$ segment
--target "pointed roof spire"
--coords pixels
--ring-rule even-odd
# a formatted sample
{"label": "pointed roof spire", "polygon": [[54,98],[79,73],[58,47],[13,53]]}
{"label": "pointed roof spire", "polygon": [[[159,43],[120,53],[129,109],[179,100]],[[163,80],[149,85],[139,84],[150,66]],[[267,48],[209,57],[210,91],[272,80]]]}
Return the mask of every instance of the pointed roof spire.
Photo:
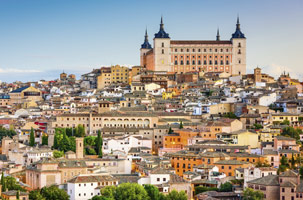
{"label": "pointed roof spire", "polygon": [[159,32],[155,34],[155,38],[169,38],[169,34],[166,33],[164,29],[163,17],[161,14],[160,28]]}
{"label": "pointed roof spire", "polygon": [[238,13],[237,20],[236,29],[239,30],[240,30],[240,24],[239,19],[239,15]]}
{"label": "pointed roof spire", "polygon": [[232,34],[232,38],[245,38],[245,35],[241,32],[239,19],[239,15],[238,14],[237,19],[236,30],[234,34]]}
{"label": "pointed roof spire", "polygon": [[148,40],[147,27],[145,31],[145,34],[144,39],[145,37],[144,41],[144,42],[141,46],[141,48],[150,49],[151,49],[151,45],[149,44]]}
{"label": "pointed roof spire", "polygon": [[219,28],[217,30],[217,34],[216,39],[217,41],[221,41],[220,40]]}

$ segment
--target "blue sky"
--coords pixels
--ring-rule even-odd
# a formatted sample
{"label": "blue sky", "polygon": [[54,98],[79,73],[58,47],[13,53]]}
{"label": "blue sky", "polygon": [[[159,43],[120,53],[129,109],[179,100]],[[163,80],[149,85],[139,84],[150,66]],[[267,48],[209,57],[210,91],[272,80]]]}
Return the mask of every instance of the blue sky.
{"label": "blue sky", "polygon": [[241,27],[247,38],[247,67],[249,73],[257,65],[275,77],[285,69],[292,75],[302,80],[303,34],[303,1],[299,0],[286,1],[282,0],[252,0],[248,1],[212,0],[207,1],[201,0],[169,0],[139,1],[81,0],[0,0],[0,80],[10,82],[17,80],[28,81],[43,79],[51,80],[58,77],[60,72],[74,73],[78,76],[100,66],[116,64],[139,65],[139,49],[144,37],[145,26],[148,28],[150,42],[159,28],[160,18],[163,14],[165,27],[172,39],[206,40],[215,39],[216,29],[220,28],[221,39],[229,39],[235,28],[237,13],[240,17]]}

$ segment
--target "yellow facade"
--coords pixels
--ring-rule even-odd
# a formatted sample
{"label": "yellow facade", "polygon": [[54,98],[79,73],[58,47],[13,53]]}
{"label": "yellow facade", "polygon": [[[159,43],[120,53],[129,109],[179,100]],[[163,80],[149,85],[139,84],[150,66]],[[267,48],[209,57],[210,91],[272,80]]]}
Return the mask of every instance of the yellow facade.
{"label": "yellow facade", "polygon": [[210,108],[210,112],[208,113],[213,114],[224,114],[230,112],[231,112],[231,104],[227,103],[222,103],[220,104],[211,105]]}
{"label": "yellow facade", "polygon": [[279,133],[281,132],[259,132],[260,140],[260,142],[272,142],[274,141],[274,137],[275,137],[281,134]]}
{"label": "yellow facade", "polygon": [[111,69],[111,83],[129,83],[129,68],[127,67],[125,67],[117,65],[116,66],[112,66]]}
{"label": "yellow facade", "polygon": [[257,148],[259,147],[258,134],[247,131],[237,135],[238,142],[238,146],[239,145],[243,146],[250,145],[251,148]]}
{"label": "yellow facade", "polygon": [[271,117],[270,119],[272,124],[277,124],[281,123],[286,120],[288,120],[290,123],[291,124],[298,121],[298,114],[286,113],[274,113],[270,115],[272,116]]}
{"label": "yellow facade", "polygon": [[174,92],[163,92],[162,94],[162,98],[165,99],[172,99],[174,95]]}
{"label": "yellow facade", "polygon": [[101,73],[97,78],[97,89],[103,89],[105,87],[110,85],[111,83],[111,73]]}

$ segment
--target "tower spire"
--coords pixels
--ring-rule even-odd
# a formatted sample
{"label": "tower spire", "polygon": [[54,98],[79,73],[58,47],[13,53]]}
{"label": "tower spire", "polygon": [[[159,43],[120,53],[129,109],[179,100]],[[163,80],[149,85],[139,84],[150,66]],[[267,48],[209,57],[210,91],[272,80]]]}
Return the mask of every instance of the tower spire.
{"label": "tower spire", "polygon": [[163,17],[161,14],[161,16],[160,29],[161,30],[165,31],[164,30]]}
{"label": "tower spire", "polygon": [[237,19],[236,30],[234,34],[232,34],[232,38],[245,38],[245,35],[241,32],[240,25],[239,16],[238,14]]}
{"label": "tower spire", "polygon": [[236,29],[239,30],[240,30],[240,24],[239,19],[239,15],[238,13],[237,20]]}
{"label": "tower spire", "polygon": [[146,27],[144,39],[144,43],[140,46],[142,47],[140,48],[151,49],[151,45],[149,44],[148,39],[147,27]]}
{"label": "tower spire", "polygon": [[145,37],[145,41],[148,41],[148,37],[147,28],[146,26]]}
{"label": "tower spire", "polygon": [[163,16],[161,15],[160,25],[160,29],[158,33],[155,34],[155,38],[169,38],[169,34],[166,33],[164,29]]}
{"label": "tower spire", "polygon": [[221,41],[220,40],[219,28],[217,30],[217,34],[216,39],[217,41]]}

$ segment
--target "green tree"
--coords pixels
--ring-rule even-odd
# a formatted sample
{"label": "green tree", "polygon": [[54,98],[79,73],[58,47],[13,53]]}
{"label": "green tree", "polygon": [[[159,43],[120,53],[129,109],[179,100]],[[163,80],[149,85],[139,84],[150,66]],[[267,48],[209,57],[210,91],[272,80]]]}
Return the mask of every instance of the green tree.
{"label": "green tree", "polygon": [[167,200],[186,200],[188,199],[187,194],[183,191],[177,192],[176,190],[172,190],[166,197]]}
{"label": "green tree", "polygon": [[172,128],[170,126],[169,129],[168,134],[172,134],[173,132]]}
{"label": "green tree", "polygon": [[223,117],[228,118],[235,119],[239,118],[232,112],[227,112],[229,113],[223,114]]}
{"label": "green tree", "polygon": [[87,155],[97,155],[97,154],[94,148],[89,147],[85,148],[86,152],[85,150],[86,154]]}
{"label": "green tree", "polygon": [[29,199],[32,200],[46,200],[42,195],[40,192],[40,190],[32,190],[34,191],[30,191],[29,195]]}
{"label": "green tree", "polygon": [[75,136],[78,137],[85,137],[85,130],[84,126],[79,124],[75,130],[76,130],[75,133],[76,131]]}
{"label": "green tree", "polygon": [[289,126],[290,125],[290,121],[285,119],[282,123],[281,121],[281,125],[288,125]]}
{"label": "green tree", "polygon": [[232,187],[233,187],[231,183],[230,182],[226,182],[226,183],[220,185],[219,191],[222,192],[232,192]]}
{"label": "green tree", "polygon": [[5,180],[4,176],[4,172],[2,170],[1,182],[2,188],[2,192],[5,192],[6,190]]}
{"label": "green tree", "polygon": [[101,189],[101,195],[110,199],[115,199],[116,191],[117,187],[115,186],[108,186]]}
{"label": "green tree", "polygon": [[21,187],[19,183],[18,183],[14,177],[8,176],[6,177],[4,177],[4,182],[5,188],[4,186],[4,191],[6,191],[6,189],[11,190],[27,191],[25,189]]}
{"label": "green tree", "polygon": [[101,135],[101,131],[99,130],[98,129],[98,134],[96,144],[97,153],[100,158],[102,158],[103,154],[102,149],[103,144],[103,140]]}
{"label": "green tree", "polygon": [[260,124],[257,124],[257,123],[253,125],[253,128],[256,129],[262,129],[264,127]]}
{"label": "green tree", "polygon": [[145,186],[144,184],[144,188],[148,195],[151,200],[160,200],[161,198],[161,196],[159,190],[156,186],[150,184],[146,184]]}
{"label": "green tree", "polygon": [[110,198],[102,196],[95,196],[90,200],[115,200],[112,198]]}
{"label": "green tree", "polygon": [[243,193],[243,199],[246,200],[263,200],[264,198],[264,194],[260,191],[254,190],[250,188],[246,188]]}
{"label": "green tree", "polygon": [[288,166],[288,159],[283,155],[280,160],[280,165]]}
{"label": "green tree", "polygon": [[42,137],[42,145],[48,145],[48,137],[45,133]]}
{"label": "green tree", "polygon": [[294,169],[295,169],[296,165],[295,167],[296,164],[296,161],[295,161],[293,153],[292,152],[291,164],[291,168]]}
{"label": "green tree", "polygon": [[53,152],[53,156],[54,158],[58,158],[63,157],[64,153],[63,151],[54,150]]}
{"label": "green tree", "polygon": [[123,183],[119,185],[116,190],[115,199],[121,200],[125,199],[130,200],[144,200],[148,199],[148,195],[146,191],[145,192],[144,187],[138,184],[124,183]]}
{"label": "green tree", "polygon": [[35,144],[35,139],[34,130],[31,126],[30,138],[29,143],[30,146],[34,146]]}
{"label": "green tree", "polygon": [[296,139],[298,141],[300,141],[300,134],[302,134],[302,130],[298,128],[296,129],[292,127],[285,127],[282,131],[281,135],[284,136],[290,137]]}
{"label": "green tree", "polygon": [[280,160],[280,165],[279,166],[278,173],[280,173],[286,171],[287,168],[289,168],[288,159],[283,155]]}
{"label": "green tree", "polygon": [[299,169],[299,173],[302,179],[303,177],[303,168],[302,165]]}
{"label": "green tree", "polygon": [[71,148],[69,137],[66,135],[65,128],[63,131],[63,137],[60,143],[60,150],[64,151],[65,152],[69,151]]}
{"label": "green tree", "polygon": [[48,200],[69,200],[69,196],[63,189],[59,189],[57,186],[53,185],[54,186],[47,187],[43,187],[40,192],[43,197]]}
{"label": "green tree", "polygon": [[70,146],[70,150],[74,152],[76,152],[76,137],[74,136],[70,137],[69,136]]}
{"label": "green tree", "polygon": [[179,127],[179,129],[183,129],[183,122],[181,120]]}
{"label": "green tree", "polygon": [[16,199],[19,200],[20,198],[20,191],[18,190],[16,194]]}
{"label": "green tree", "polygon": [[12,129],[5,129],[4,127],[0,126],[0,140],[1,142],[2,138],[6,137],[10,137],[11,139],[15,134],[16,136],[16,132],[11,128]]}

